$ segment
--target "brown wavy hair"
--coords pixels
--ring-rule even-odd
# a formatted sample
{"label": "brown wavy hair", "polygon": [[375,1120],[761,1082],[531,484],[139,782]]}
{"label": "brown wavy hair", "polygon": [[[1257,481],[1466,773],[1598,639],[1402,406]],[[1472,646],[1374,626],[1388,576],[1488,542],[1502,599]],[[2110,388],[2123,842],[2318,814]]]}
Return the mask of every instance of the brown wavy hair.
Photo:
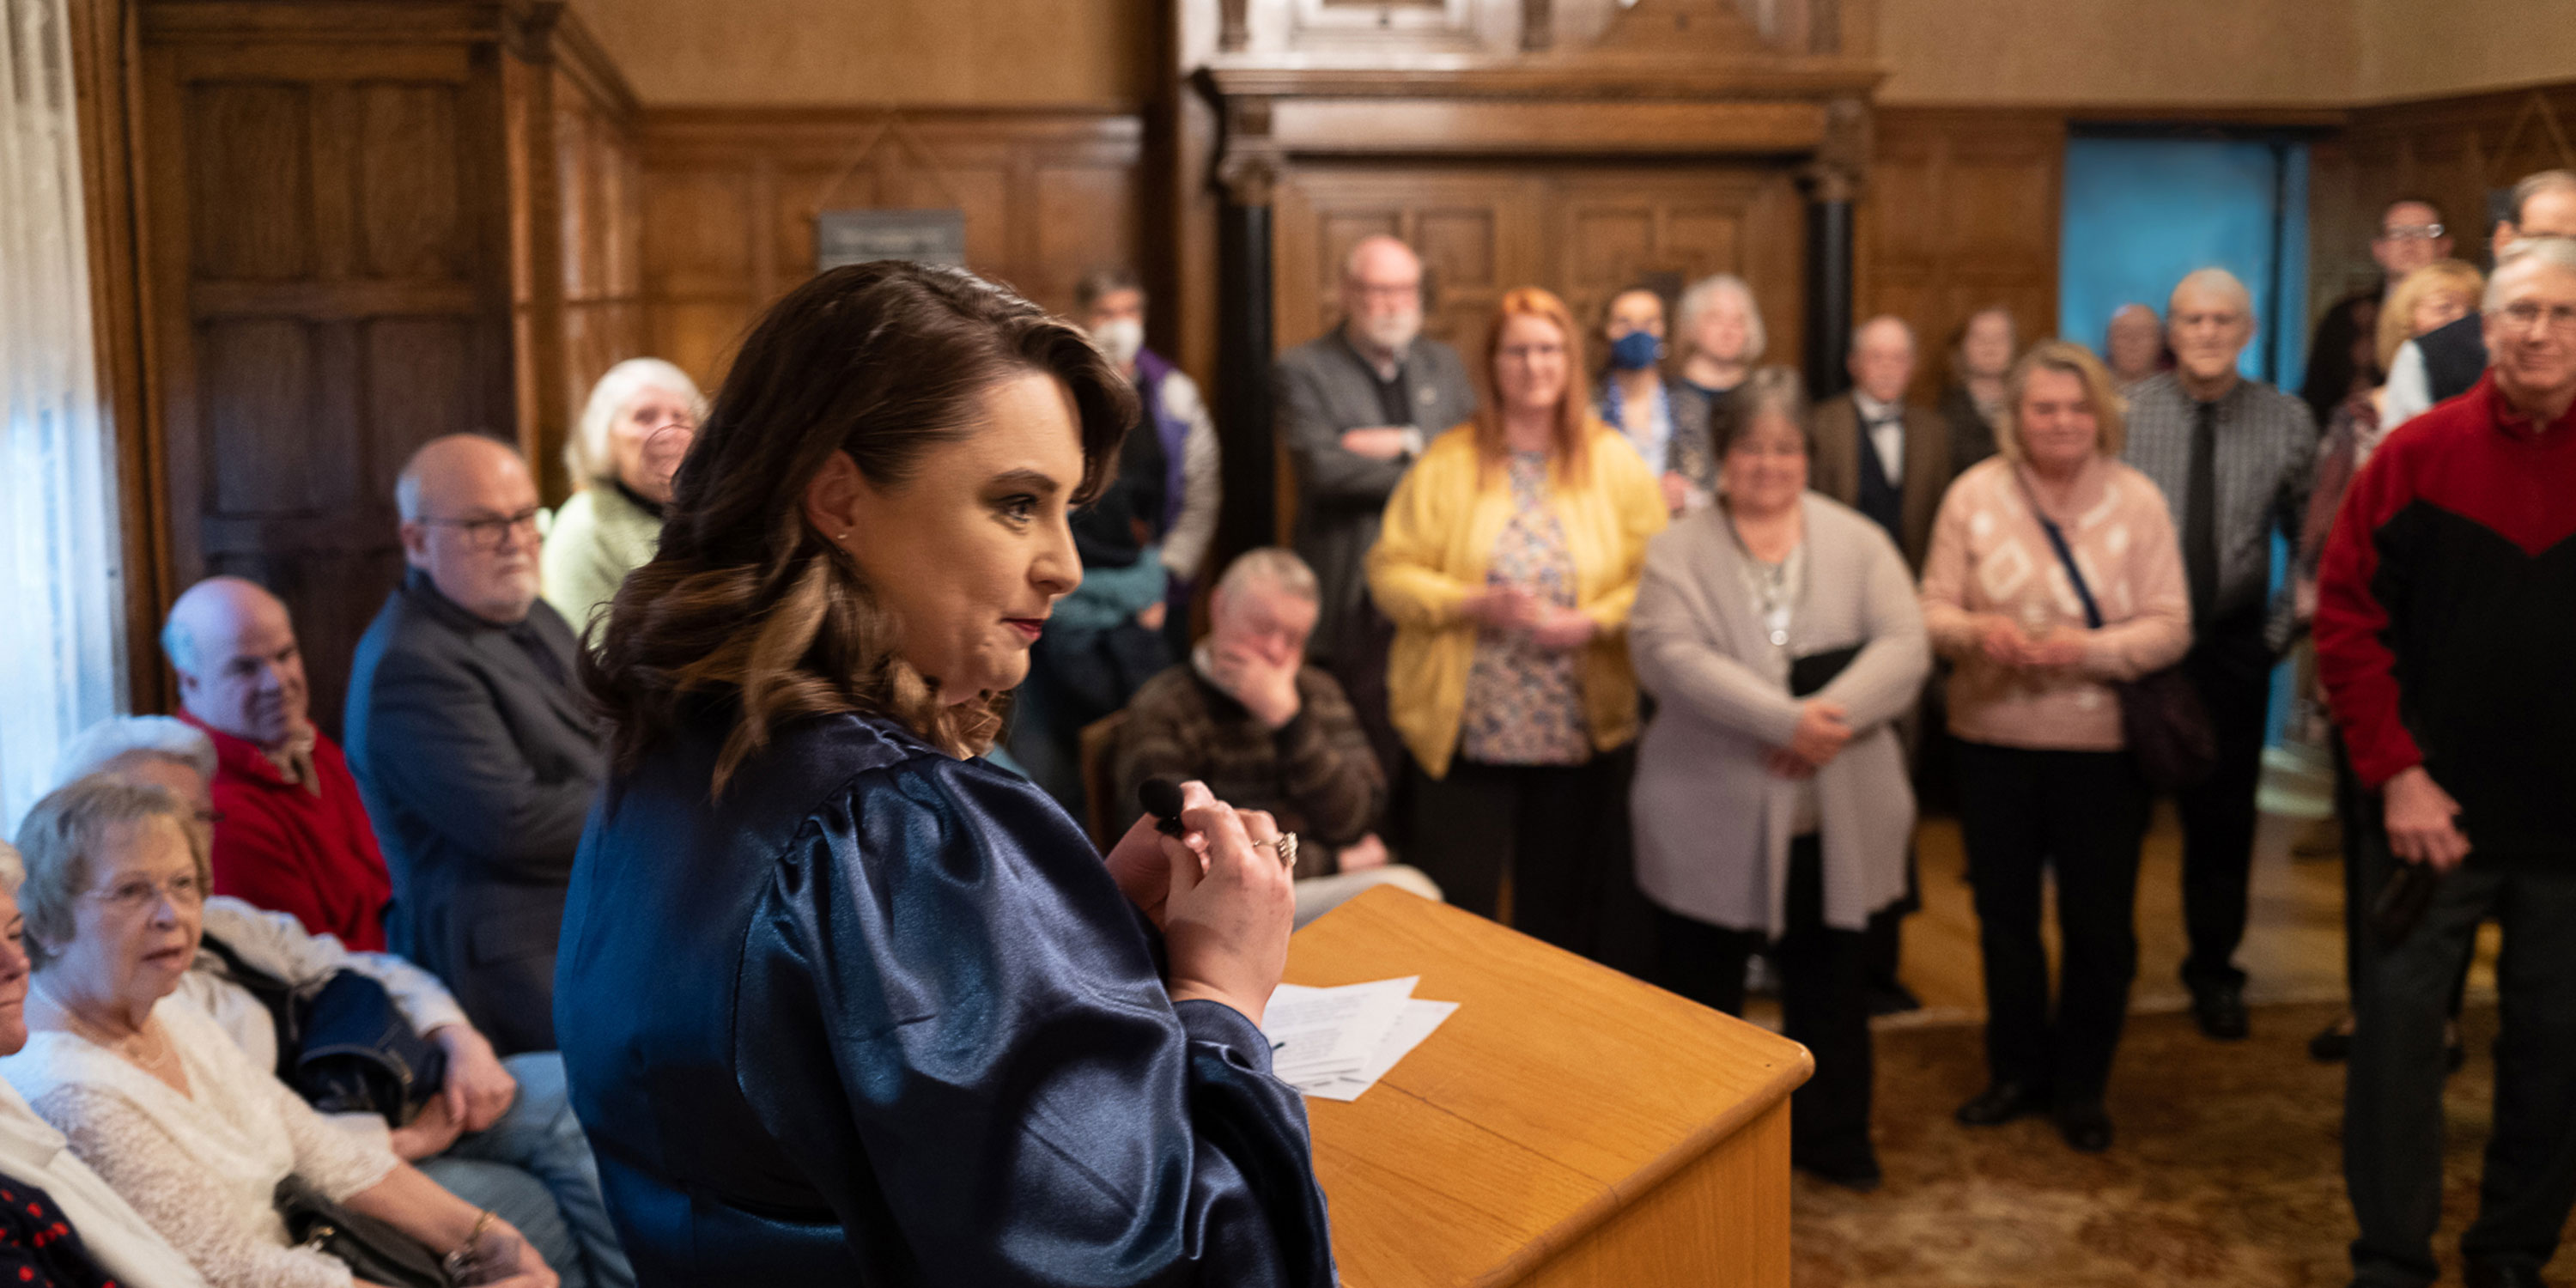
{"label": "brown wavy hair", "polygon": [[1000,730],[1002,696],[987,690],[961,703],[943,702],[938,682],[901,661],[899,627],[847,552],[807,522],[803,494],[835,452],[845,452],[875,486],[899,488],[914,479],[927,451],[975,433],[980,397],[997,383],[1032,372],[1054,376],[1068,388],[1077,407],[1085,468],[1076,503],[1096,497],[1139,405],[1131,388],[1081,331],[1005,288],[960,269],[884,261],[820,273],[773,305],[746,338],[676,477],[656,557],[625,579],[581,668],[581,681],[609,726],[612,763],[627,772],[682,724],[684,706],[729,698],[735,721],[716,759],[713,793],[787,721],[818,715],[864,711],[898,720],[953,755],[983,752]]}
{"label": "brown wavy hair", "polygon": [[1593,415],[1582,336],[1567,305],[1557,295],[1542,288],[1526,287],[1508,290],[1499,301],[1486,333],[1480,377],[1485,395],[1472,423],[1481,464],[1480,478],[1489,482],[1510,454],[1505,437],[1503,399],[1495,371],[1505,331],[1515,317],[1537,317],[1554,325],[1564,337],[1567,383],[1555,413],[1550,457],[1559,478],[1572,487],[1586,482],[1589,440],[1599,426]]}

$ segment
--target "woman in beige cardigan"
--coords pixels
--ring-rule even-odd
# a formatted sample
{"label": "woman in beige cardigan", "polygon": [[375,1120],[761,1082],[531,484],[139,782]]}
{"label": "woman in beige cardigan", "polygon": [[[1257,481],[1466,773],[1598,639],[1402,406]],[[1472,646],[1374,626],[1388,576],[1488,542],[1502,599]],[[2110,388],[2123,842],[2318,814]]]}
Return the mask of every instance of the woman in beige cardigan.
{"label": "woman in beige cardigan", "polygon": [[1893,723],[1918,697],[1931,663],[1922,617],[1903,556],[1874,521],[1807,488],[1809,441],[1797,375],[1772,366],[1739,385],[1717,449],[1724,504],[1686,517],[1651,543],[1629,629],[1637,676],[1658,707],[1640,742],[1632,803],[1638,883],[1662,912],[1664,979],[1694,1000],[1740,1015],[1747,958],[1767,941],[1782,972],[1785,1032],[1815,1053],[1816,1075],[1794,1094],[1791,1161],[1813,1174],[1857,1190],[1875,1189],[1881,1176],[1869,1136],[1872,1062],[1868,1024],[1865,929],[1871,915],[1901,897],[1915,811],[1904,752]]}
{"label": "woman in beige cardigan", "polygon": [[[1967,470],[1952,485],[1937,517],[1920,593],[1935,649],[1957,665],[1947,687],[1949,729],[1956,738],[1962,824],[1974,886],[1989,1015],[1986,1043],[1992,1085],[1957,1111],[1961,1123],[1985,1126],[2049,1110],[2072,1148],[2099,1152],[2112,1138],[2102,1101],[2137,962],[2132,909],[2149,796],[2126,752],[2115,685],[2174,664],[2190,645],[2189,607],[2179,547],[2164,497],[2144,475],[2121,462],[2121,404],[2105,368],[2082,346],[2054,340],[2036,346],[2011,369],[1998,455]],[[2040,927],[2044,868],[2054,868],[2063,953],[2054,1016]],[[2070,578],[2059,539],[2083,575]],[[2088,626],[2088,592],[2102,625]]]}

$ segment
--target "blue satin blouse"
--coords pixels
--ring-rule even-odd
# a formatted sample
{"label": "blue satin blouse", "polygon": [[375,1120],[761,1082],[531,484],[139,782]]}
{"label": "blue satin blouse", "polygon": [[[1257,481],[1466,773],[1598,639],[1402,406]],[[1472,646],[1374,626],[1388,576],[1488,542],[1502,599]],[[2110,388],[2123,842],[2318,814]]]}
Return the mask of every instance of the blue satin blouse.
{"label": "blue satin blouse", "polygon": [[1324,1200],[1313,1179],[1306,1119],[1298,1095],[1269,1075],[1269,1045],[1241,1014],[1214,1002],[1170,1002],[1158,971],[1159,943],[1075,824],[1039,789],[982,761],[949,758],[891,721],[843,715],[783,728],[714,801],[707,790],[723,725],[712,720],[654,750],[634,774],[614,777],[594,812],[575,863],[559,957],[555,1018],[575,1108],[592,1141],[613,1215],[642,1285],[835,1285],[1226,1285],[1232,1288],[1328,1288],[1334,1281]]}

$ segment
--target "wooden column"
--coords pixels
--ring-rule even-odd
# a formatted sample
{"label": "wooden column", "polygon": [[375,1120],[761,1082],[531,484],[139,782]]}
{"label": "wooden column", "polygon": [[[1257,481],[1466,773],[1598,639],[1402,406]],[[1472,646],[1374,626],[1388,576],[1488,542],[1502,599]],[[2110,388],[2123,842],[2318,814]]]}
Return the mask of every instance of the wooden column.
{"label": "wooden column", "polygon": [[1807,217],[1807,332],[1805,377],[1811,399],[1822,400],[1848,388],[1847,358],[1854,319],[1854,212],[1867,152],[1867,109],[1859,100],[1845,98],[1828,104],[1826,142],[1802,175],[1809,198]]}
{"label": "wooden column", "polygon": [[1220,568],[1233,554],[1277,540],[1277,516],[1286,512],[1278,496],[1283,478],[1272,422],[1273,309],[1273,196],[1281,169],[1270,139],[1270,103],[1264,98],[1239,98],[1226,101],[1225,142],[1216,177],[1225,197],[1219,215],[1220,268],[1218,378],[1215,410],[1225,465],[1220,525],[1212,568]]}

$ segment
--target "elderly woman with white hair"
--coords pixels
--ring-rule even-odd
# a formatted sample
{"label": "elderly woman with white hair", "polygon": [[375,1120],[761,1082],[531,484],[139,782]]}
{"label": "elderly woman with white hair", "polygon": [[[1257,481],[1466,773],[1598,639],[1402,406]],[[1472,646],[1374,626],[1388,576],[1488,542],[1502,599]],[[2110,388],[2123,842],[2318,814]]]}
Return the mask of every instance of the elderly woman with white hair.
{"label": "elderly woman with white hair", "polygon": [[[203,1288],[206,1280],[133,1207],[69,1149],[64,1136],[43,1120],[13,1088],[0,1081],[0,1194],[8,1198],[0,1210],[0,1283],[49,1282],[68,1288],[118,1283],[128,1288]],[[18,850],[0,840],[0,1056],[15,1055],[29,1040],[25,1014],[30,972],[18,895],[26,875]]]}
{"label": "elderly woman with white hair", "polygon": [[1682,356],[1679,379],[1670,384],[1671,440],[1669,450],[1669,468],[1685,480],[1681,509],[1694,511],[1708,507],[1717,491],[1718,457],[1712,445],[1725,434],[1724,420],[1730,413],[1732,392],[1743,383],[1767,350],[1767,334],[1758,304],[1747,282],[1732,273],[1717,273],[1697,281],[1685,291],[1676,305],[1674,333]]}
{"label": "elderly woman with white hair", "polygon": [[577,631],[586,632],[592,615],[610,600],[629,572],[651,559],[659,541],[663,510],[671,495],[671,482],[706,405],[697,384],[677,366],[657,358],[635,358],[617,364],[597,382],[565,450],[566,465],[577,491],[557,513],[540,555],[544,597]]}
{"label": "elderly woman with white hair", "polygon": [[[207,1012],[259,1067],[284,1070],[296,1055],[293,1039],[269,1004],[279,988],[312,998],[344,970],[377,982],[404,1022],[445,1055],[441,1086],[413,1117],[398,1126],[372,1113],[335,1113],[333,1121],[391,1149],[451,1192],[512,1222],[573,1288],[631,1288],[635,1278],[605,1209],[595,1161],[569,1103],[560,1054],[532,1051],[501,1060],[435,975],[389,952],[351,952],[333,935],[308,933],[293,916],[214,894],[204,901],[202,945],[178,992]],[[168,716],[129,716],[104,719],[83,732],[59,757],[53,782],[59,787],[94,774],[167,792],[202,836],[211,830],[214,811],[209,785],[217,753],[203,731]]]}
{"label": "elderly woman with white hair", "polygon": [[413,1258],[447,1262],[464,1282],[555,1288],[559,1280],[513,1226],[451,1195],[380,1144],[334,1127],[271,1073],[254,1064],[207,1013],[177,993],[198,948],[210,875],[205,845],[181,805],[165,791],[94,775],[52,792],[31,809],[17,837],[27,876],[20,893],[34,981],[24,1009],[31,1037],[0,1071],[46,1122],[216,1288],[363,1288],[392,1277],[356,1279],[347,1262],[298,1239],[288,1217],[307,1217],[345,1232],[376,1227],[389,1242],[408,1240]]}

